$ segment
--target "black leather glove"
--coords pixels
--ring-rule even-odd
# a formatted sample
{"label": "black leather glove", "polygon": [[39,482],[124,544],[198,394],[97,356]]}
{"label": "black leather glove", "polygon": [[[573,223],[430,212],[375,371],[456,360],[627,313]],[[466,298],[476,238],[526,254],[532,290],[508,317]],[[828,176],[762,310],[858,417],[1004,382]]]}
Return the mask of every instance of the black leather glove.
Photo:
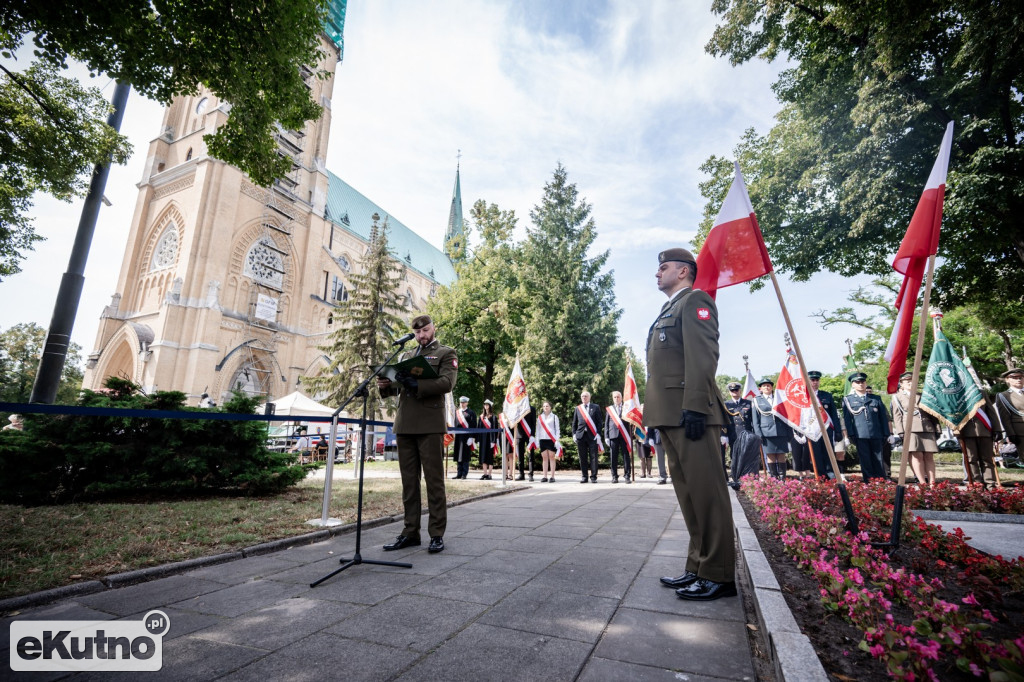
{"label": "black leather glove", "polygon": [[396,380],[404,386],[409,392],[416,393],[418,390],[418,379],[404,372],[399,372],[396,376]]}
{"label": "black leather glove", "polygon": [[685,435],[690,440],[699,440],[703,437],[706,427],[706,415],[699,412],[683,409],[681,415],[680,426],[685,428]]}

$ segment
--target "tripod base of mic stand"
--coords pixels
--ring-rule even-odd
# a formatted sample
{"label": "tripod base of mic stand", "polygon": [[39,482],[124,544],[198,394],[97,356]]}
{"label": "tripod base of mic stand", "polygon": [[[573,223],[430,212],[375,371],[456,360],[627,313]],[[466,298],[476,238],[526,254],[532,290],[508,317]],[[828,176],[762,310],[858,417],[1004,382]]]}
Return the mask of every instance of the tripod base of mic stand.
{"label": "tripod base of mic stand", "polygon": [[325,576],[310,584],[311,588],[315,587],[332,577],[355,565],[362,564],[366,564],[388,566],[403,568],[411,568],[414,566],[409,563],[393,562],[377,560],[364,559],[357,552],[352,559],[340,559],[342,566],[336,570]]}

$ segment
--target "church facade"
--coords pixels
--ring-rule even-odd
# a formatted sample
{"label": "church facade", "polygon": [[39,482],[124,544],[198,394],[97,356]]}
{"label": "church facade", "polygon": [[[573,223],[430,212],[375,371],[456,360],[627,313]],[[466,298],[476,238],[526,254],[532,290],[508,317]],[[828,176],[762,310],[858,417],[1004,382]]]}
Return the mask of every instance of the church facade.
{"label": "church facade", "polygon": [[[176,98],[165,110],[159,136],[151,142],[115,294],[102,313],[94,351],[89,354],[82,387],[98,390],[109,376],[125,377],[149,391],[174,390],[185,392],[193,405],[204,392],[220,404],[236,389],[273,399],[300,389],[299,377],[317,373],[327,360],[319,348],[333,329],[333,311],[348,298],[350,277],[366,247],[374,214],[388,219],[390,249],[403,269],[402,291],[411,312],[422,311],[437,288],[456,279],[449,257],[325,168],[335,70],[341,56],[341,30],[336,25],[321,37],[327,57],[319,67],[332,73],[329,79],[306,78],[312,98],[323,106],[324,115],[301,130],[279,130],[278,149],[292,160],[292,171],[269,188],[254,186],[240,170],[207,155],[202,138],[230,116],[230,106],[207,92]],[[460,195],[458,226],[449,225],[449,235],[462,232]]]}

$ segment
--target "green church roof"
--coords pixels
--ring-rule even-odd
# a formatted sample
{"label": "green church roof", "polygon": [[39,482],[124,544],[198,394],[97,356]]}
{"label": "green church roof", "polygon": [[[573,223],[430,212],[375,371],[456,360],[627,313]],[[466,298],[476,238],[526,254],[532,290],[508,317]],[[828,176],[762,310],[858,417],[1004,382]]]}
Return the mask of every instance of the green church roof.
{"label": "green church roof", "polygon": [[328,170],[328,187],[325,217],[337,226],[350,232],[365,241],[369,240],[373,214],[378,213],[382,222],[387,216],[389,229],[388,236],[389,247],[396,259],[443,286],[456,280],[456,273],[447,256],[393,216]]}

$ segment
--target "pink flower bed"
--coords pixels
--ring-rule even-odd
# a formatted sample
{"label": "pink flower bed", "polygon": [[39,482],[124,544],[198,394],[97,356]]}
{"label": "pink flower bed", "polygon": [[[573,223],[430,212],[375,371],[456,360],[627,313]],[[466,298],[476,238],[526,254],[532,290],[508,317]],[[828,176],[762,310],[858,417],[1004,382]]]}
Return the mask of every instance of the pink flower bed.
{"label": "pink flower bed", "polygon": [[[888,482],[849,482],[847,487],[862,530],[856,537],[844,530],[845,520],[834,483],[745,478],[743,490],[800,568],[818,581],[823,606],[842,617],[864,633],[859,647],[884,662],[891,677],[906,680],[939,680],[938,674],[953,665],[965,673],[998,681],[1024,679],[1024,634],[998,640],[988,636],[991,624],[999,621],[985,605],[1001,599],[999,587],[1019,591],[1024,587],[1024,562],[988,556],[968,546],[961,531],[949,534],[905,511],[900,553],[924,554],[946,575],[954,569],[958,584],[969,588],[958,604],[942,599],[943,581],[926,575],[928,561],[897,567],[883,551],[871,547],[871,540],[888,541],[896,485]],[[988,492],[979,489],[957,490],[955,486],[941,485],[927,491],[907,490],[904,509],[925,508],[958,511],[997,511],[1020,513],[1024,506],[1024,491],[1006,489]]]}

